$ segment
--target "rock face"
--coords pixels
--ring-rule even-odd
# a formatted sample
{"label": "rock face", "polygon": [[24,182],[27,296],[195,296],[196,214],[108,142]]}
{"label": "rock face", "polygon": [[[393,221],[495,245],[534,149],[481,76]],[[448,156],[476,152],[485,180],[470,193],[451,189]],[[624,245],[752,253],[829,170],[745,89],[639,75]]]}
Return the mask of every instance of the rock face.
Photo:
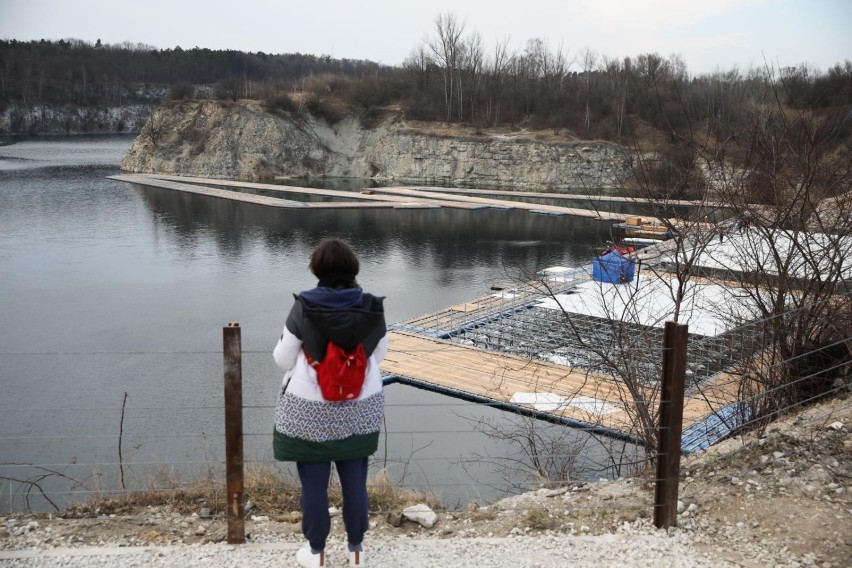
{"label": "rock face", "polygon": [[444,136],[408,128],[398,117],[391,117],[371,128],[362,127],[356,118],[347,118],[333,125],[304,113],[272,114],[255,102],[186,101],[169,103],[159,108],[137,138],[122,164],[122,169],[134,172],[151,172],[219,178],[250,179],[315,176],[372,178],[400,183],[437,183],[525,189],[609,188],[618,186],[630,171],[629,156],[619,145],[604,142],[550,143],[504,135]]}
{"label": "rock face", "polygon": [[151,113],[153,107],[144,104],[103,107],[90,107],[67,104],[69,105],[44,105],[24,106],[10,105],[0,112],[0,134],[32,135],[53,135],[99,133],[139,133]]}

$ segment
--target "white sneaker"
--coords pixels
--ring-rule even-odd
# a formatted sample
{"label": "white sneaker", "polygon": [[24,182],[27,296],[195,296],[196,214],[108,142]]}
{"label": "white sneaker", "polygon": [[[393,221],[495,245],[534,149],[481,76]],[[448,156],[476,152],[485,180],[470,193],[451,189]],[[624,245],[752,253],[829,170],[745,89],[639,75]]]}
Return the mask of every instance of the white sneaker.
{"label": "white sneaker", "polygon": [[351,551],[348,552],[349,560],[349,564],[350,568],[362,568],[366,566],[366,559],[365,550],[362,544],[361,550]]}
{"label": "white sneaker", "polygon": [[313,553],[309,544],[306,544],[296,552],[296,558],[299,565],[304,568],[321,568],[326,566],[324,551],[317,553]]}

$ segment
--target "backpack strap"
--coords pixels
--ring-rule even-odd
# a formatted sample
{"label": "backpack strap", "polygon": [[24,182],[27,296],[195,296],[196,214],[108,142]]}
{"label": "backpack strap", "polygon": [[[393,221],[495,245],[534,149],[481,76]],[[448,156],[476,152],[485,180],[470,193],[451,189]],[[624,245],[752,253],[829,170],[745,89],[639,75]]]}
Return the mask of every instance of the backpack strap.
{"label": "backpack strap", "polygon": [[309,366],[314,367],[319,366],[320,362],[315,360],[310,354],[307,349],[303,347],[302,351],[304,355]]}

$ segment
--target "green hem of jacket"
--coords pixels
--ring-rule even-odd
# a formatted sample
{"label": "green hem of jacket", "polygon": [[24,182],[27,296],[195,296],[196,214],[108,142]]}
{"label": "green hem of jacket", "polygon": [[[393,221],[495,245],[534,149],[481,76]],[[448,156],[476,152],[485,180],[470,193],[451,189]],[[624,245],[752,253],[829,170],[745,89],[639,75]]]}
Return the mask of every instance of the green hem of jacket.
{"label": "green hem of jacket", "polygon": [[367,457],[375,453],[378,447],[379,432],[360,435],[354,435],[344,439],[319,442],[314,442],[291,437],[283,434],[274,429],[273,440],[273,448],[275,460],[282,461],[319,462],[348,460]]}

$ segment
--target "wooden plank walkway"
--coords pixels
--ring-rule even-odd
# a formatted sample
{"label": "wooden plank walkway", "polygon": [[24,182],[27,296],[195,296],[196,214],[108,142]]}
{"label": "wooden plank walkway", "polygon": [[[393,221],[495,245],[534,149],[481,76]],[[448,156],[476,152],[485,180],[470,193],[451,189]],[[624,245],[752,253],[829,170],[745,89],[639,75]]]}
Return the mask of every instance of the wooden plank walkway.
{"label": "wooden plank walkway", "polygon": [[477,204],[500,209],[519,209],[537,213],[555,215],[566,215],[612,221],[624,221],[626,217],[624,213],[616,213],[589,209],[575,208],[553,205],[538,204],[516,201],[477,197],[435,190],[423,191],[415,187],[380,187],[378,188],[371,188],[371,192],[403,196],[419,199],[424,198],[424,194],[428,194],[430,198],[438,200],[442,203],[452,203],[459,202]]}
{"label": "wooden plank walkway", "polygon": [[480,195],[484,196],[491,195],[496,196],[542,198],[557,200],[576,201],[583,201],[591,203],[619,203],[642,204],[652,204],[668,206],[685,206],[722,207],[722,203],[712,202],[704,202],[692,200],[657,200],[639,197],[603,195],[521,191],[480,189],[448,188],[419,186],[415,189],[426,192],[434,192],[454,194]]}
{"label": "wooden plank walkway", "polygon": [[[199,178],[183,178],[175,176],[164,177],[147,174],[122,174],[107,177],[113,180],[207,196],[235,201],[280,208],[303,209],[356,209],[374,208],[417,209],[440,208],[442,204],[398,198],[393,199],[375,200],[357,193],[329,190],[322,190],[316,195],[328,195],[355,199],[355,201],[341,202],[308,202],[284,199],[199,185],[194,183],[209,183],[213,185],[232,185],[224,180],[210,180]],[[241,182],[239,187],[257,189],[282,188],[269,184],[245,184]],[[311,188],[289,188],[281,193],[311,193]],[[473,209],[477,207],[467,205],[459,208]],[[193,183],[183,183],[189,180]],[[270,188],[253,186],[268,186]]]}
{"label": "wooden plank walkway", "polygon": [[[273,184],[158,174],[121,174],[109,177],[109,179],[249,203],[281,208],[337,209],[346,208],[448,208],[474,210],[479,209],[518,209],[540,214],[555,215],[566,215],[612,221],[624,221],[624,214],[584,209],[469,196],[433,191],[424,191],[411,187],[383,188],[370,188],[359,192],[277,185]],[[341,200],[330,202],[310,202],[277,198],[228,190],[221,187],[240,189],[250,189],[287,194],[315,195],[335,198]]]}
{"label": "wooden plank walkway", "polygon": [[305,204],[295,201],[242,193],[208,187],[204,187],[156,178],[152,176],[141,174],[122,174],[107,177],[113,180],[173,190],[207,196],[274,207],[293,208],[304,208]]}
{"label": "wooden plank walkway", "polygon": [[[384,372],[401,378],[400,382],[471,401],[490,403],[502,409],[519,411],[623,439],[638,440],[632,396],[623,382],[611,376],[521,356],[462,344],[449,338],[460,329],[505,317],[512,317],[546,295],[558,293],[588,278],[588,270],[574,269],[574,277],[564,282],[548,282],[549,291],[539,282],[519,282],[508,285],[504,290],[434,312],[415,317],[393,326],[389,335],[390,349],[381,367]],[[688,452],[708,445],[731,429],[712,426],[722,421],[730,421],[732,403],[737,401],[740,377],[723,372],[702,383],[700,391],[692,388],[685,398],[683,417],[683,431],[692,428],[684,447]],[[658,390],[648,387],[645,397],[656,411]],[[659,243],[660,254],[670,247],[665,243]],[[653,350],[662,346],[649,345],[648,349]]]}
{"label": "wooden plank walkway", "polygon": [[[608,376],[497,352],[484,350],[450,341],[431,338],[405,331],[396,330],[389,332],[389,352],[380,366],[383,372],[415,380],[421,387],[454,396],[489,401],[504,407],[535,409],[538,413],[599,431],[606,431],[634,439],[638,436],[630,413],[629,394],[622,383]],[[729,375],[721,375],[703,388],[703,394],[686,397],[684,408],[684,428],[697,423],[715,410],[736,400],[737,379]],[[513,396],[525,397],[529,402],[523,403],[513,402]],[[538,400],[529,400],[532,393],[538,393]]]}
{"label": "wooden plank walkway", "polygon": [[[448,202],[436,199],[423,198],[415,199],[391,195],[377,195],[347,191],[311,188],[226,180],[154,174],[121,174],[107,177],[113,180],[190,193],[211,197],[280,208],[325,209],[357,209],[376,208],[409,209],[428,209],[445,207],[472,210],[489,208],[485,205],[461,202]],[[286,194],[303,194],[331,197],[349,201],[319,202],[311,202],[284,199],[218,188],[209,186],[219,186],[270,191]]]}

